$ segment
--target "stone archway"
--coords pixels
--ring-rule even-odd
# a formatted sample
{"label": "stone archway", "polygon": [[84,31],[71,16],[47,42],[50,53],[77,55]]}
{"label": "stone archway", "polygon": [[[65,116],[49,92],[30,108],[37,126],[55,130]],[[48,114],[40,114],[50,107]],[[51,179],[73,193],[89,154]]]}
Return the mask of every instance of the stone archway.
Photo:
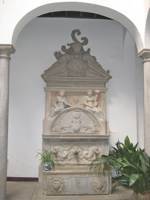
{"label": "stone archway", "polygon": [[14,45],[20,32],[26,24],[28,24],[30,21],[38,16],[43,14],[47,12],[64,11],[66,10],[71,11],[91,12],[92,13],[103,15],[112,19],[118,22],[124,27],[128,30],[135,42],[137,49],[138,53],[143,47],[143,45],[142,38],[137,28],[129,18],[128,18],[120,12],[112,8],[94,4],[74,2],[68,2],[64,3],[55,3],[47,4],[35,7],[33,10],[31,10],[19,19],[18,20],[14,27],[11,38],[11,43]]}
{"label": "stone archway", "polygon": [[[33,19],[39,15],[43,14],[48,11],[58,11],[66,9],[73,10],[77,10],[96,13],[99,14],[104,15],[113,19],[117,21],[125,27],[131,34],[135,41],[138,51],[142,49],[143,47],[141,37],[136,27],[126,16],[111,8],[98,5],[94,4],[78,3],[71,3],[67,2],[69,3],[61,3],[47,4],[35,7],[35,8],[29,11],[22,16],[18,19],[17,23],[15,23],[13,28],[10,39],[11,37],[12,45],[13,43],[14,45],[18,35],[25,25]],[[8,123],[8,87],[9,75],[8,77],[9,71],[9,63],[10,55],[13,51],[13,47],[10,45],[0,45],[0,78],[1,80],[0,85],[0,89],[3,95],[0,98],[0,126],[1,130],[0,137],[0,153],[1,151],[0,158],[0,199],[4,200],[5,199],[6,191],[6,185],[7,163],[7,145]],[[140,55],[144,56],[145,54],[142,52]],[[150,110],[149,106],[148,109]]]}

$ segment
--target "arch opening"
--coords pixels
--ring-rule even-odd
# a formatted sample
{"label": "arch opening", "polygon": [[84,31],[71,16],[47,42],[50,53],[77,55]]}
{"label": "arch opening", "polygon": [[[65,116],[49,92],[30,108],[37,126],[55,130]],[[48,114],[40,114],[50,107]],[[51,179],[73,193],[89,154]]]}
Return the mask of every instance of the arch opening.
{"label": "arch opening", "polygon": [[43,5],[35,8],[30,11],[20,18],[17,23],[14,29],[12,36],[12,44],[15,45],[17,39],[19,34],[25,25],[27,24],[33,19],[41,15],[43,15],[46,13],[62,11],[74,11],[87,12],[95,14],[104,16],[108,18],[110,18],[121,24],[123,26],[128,30],[135,42],[137,49],[138,53],[143,47],[143,45],[141,37],[135,25],[131,22],[129,18],[119,12],[118,11],[111,8],[98,5],[94,4],[85,3],[71,2],[65,2],[63,3],[52,3]]}

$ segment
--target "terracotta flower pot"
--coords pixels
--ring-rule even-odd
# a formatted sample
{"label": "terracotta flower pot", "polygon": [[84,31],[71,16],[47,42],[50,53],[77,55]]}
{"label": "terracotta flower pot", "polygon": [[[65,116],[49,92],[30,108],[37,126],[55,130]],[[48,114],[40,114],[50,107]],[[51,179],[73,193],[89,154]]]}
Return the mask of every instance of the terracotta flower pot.
{"label": "terracotta flower pot", "polygon": [[139,192],[138,196],[138,200],[150,200],[150,192],[145,192],[144,194],[140,194]]}

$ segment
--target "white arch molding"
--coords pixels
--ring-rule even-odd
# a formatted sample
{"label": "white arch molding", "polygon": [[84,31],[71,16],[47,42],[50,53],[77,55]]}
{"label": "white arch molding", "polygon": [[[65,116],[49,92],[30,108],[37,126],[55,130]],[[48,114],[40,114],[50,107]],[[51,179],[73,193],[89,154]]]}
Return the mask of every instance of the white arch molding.
{"label": "white arch molding", "polygon": [[[19,35],[19,34],[28,23],[38,16],[49,12],[64,11],[77,11],[94,13],[106,16],[107,17],[111,18],[122,25],[130,34],[134,41],[136,46],[137,52],[138,53],[139,52],[146,47],[146,43],[143,39],[143,38],[136,25],[124,14],[120,12],[116,9],[112,9],[111,7],[105,6],[99,4],[85,3],[90,1],[86,0],[87,1],[82,0],[81,2],[63,2],[60,0],[55,0],[56,3],[47,3],[39,5],[37,5],[32,9],[29,10],[22,15],[18,18],[11,34],[11,44],[15,46],[15,44]],[[147,28],[146,32],[150,33],[149,20],[150,22],[150,13],[147,18],[147,27],[149,27],[149,28]],[[149,38],[148,34],[144,34],[147,36],[148,40]],[[138,54],[141,55],[141,54],[142,53]]]}
{"label": "white arch molding", "polygon": [[139,32],[137,28],[129,18],[116,10],[109,7],[106,7],[95,4],[84,3],[74,2],[68,2],[60,3],[56,2],[58,3],[51,3],[40,6],[38,6],[32,10],[31,10],[24,15],[19,19],[18,20],[14,27],[11,37],[11,44],[13,44],[15,46],[16,41],[19,34],[26,24],[27,24],[33,19],[40,15],[44,14],[48,12],[65,11],[65,10],[74,11],[89,12],[98,14],[103,15],[107,17],[111,18],[118,22],[128,30],[131,35],[131,36],[135,42],[137,48],[137,52],[138,52],[143,49],[143,46],[142,37]]}
{"label": "white arch molding", "polygon": [[137,52],[137,53],[141,51],[142,50],[144,46],[144,42],[142,41],[142,37],[139,32],[137,28],[129,18],[117,10],[112,8],[100,5],[88,3],[82,3],[85,1],[83,0],[83,2],[63,2],[59,1],[56,3],[50,3],[39,6],[37,6],[33,9],[26,13],[22,16],[20,18],[14,27],[13,34],[12,32],[11,42],[14,46],[21,31],[32,19],[36,18],[36,17],[49,12],[64,11],[77,11],[94,13],[106,16],[107,17],[111,18],[122,25],[130,34],[134,41],[136,46]]}
{"label": "white arch molding", "polygon": [[[15,22],[11,33],[10,42],[14,47],[17,40],[18,36],[21,31],[25,26],[27,24],[33,19],[40,15],[50,12],[63,11],[77,11],[94,13],[106,16],[107,17],[111,18],[122,25],[130,34],[133,39],[135,43],[138,55],[142,56],[146,54],[143,54],[143,49],[150,48],[150,24],[150,13],[148,13],[147,18],[147,22],[145,32],[145,37],[143,37],[141,31],[137,28],[137,24],[132,22],[131,20],[127,15],[123,14],[124,13],[118,10],[120,9],[110,7],[106,4],[108,6],[104,6],[105,4],[100,5],[100,3],[94,3],[92,4],[89,0],[85,0],[73,2],[68,2],[70,1],[63,2],[60,0],[53,0],[52,3],[47,3],[43,4],[43,3],[35,4],[32,8],[25,11]],[[150,155],[150,148],[148,151]],[[148,130],[150,129],[149,127]],[[147,142],[146,140],[145,143]]]}

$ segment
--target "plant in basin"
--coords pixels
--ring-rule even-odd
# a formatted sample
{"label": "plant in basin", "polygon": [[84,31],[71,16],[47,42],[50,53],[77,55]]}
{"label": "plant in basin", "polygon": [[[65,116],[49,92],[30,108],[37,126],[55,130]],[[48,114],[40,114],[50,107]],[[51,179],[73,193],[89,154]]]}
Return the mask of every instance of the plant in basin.
{"label": "plant in basin", "polygon": [[[98,157],[97,159],[92,162],[92,169],[93,169],[99,173],[104,172],[111,169],[114,173],[115,171],[115,176],[112,178],[116,181],[122,185],[126,187],[131,188],[138,194],[138,193],[142,194],[147,193],[149,196],[150,188],[150,157],[146,154],[144,150],[139,148],[137,144],[135,145],[131,142],[128,136],[127,136],[124,141],[123,143],[119,142],[116,143],[115,147],[112,147],[112,149],[109,154],[110,155],[103,155],[102,157]],[[147,198],[150,199],[150,196]]]}
{"label": "plant in basin", "polygon": [[44,171],[48,171],[53,169],[55,166],[54,157],[52,152],[47,150],[45,150],[41,153],[39,153],[40,158],[43,168]]}

